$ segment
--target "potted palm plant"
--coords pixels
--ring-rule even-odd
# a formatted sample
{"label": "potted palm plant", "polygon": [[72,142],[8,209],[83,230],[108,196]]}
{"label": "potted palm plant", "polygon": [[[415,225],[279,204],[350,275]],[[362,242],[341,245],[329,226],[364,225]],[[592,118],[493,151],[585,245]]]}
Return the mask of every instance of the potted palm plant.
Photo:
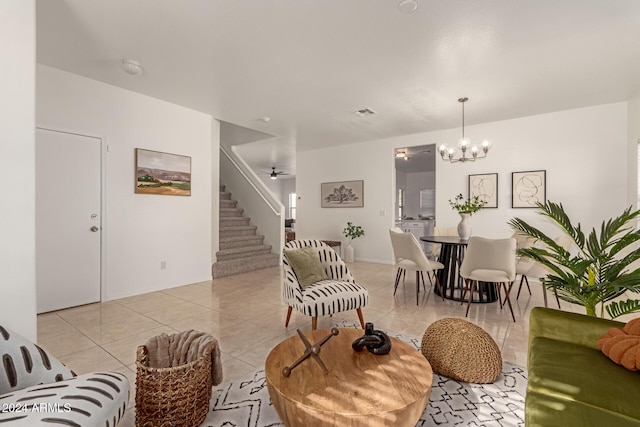
{"label": "potted palm plant", "polygon": [[348,242],[345,248],[345,262],[354,262],[354,249],[351,244],[353,239],[363,236],[365,234],[363,228],[360,226],[356,226],[351,222],[347,222],[347,227],[343,231],[343,235],[348,238]]}
{"label": "potted palm plant", "polygon": [[635,220],[640,213],[629,208],[616,218],[603,221],[598,234],[595,228],[586,236],[580,225],[574,226],[566,213],[562,204],[548,202],[544,204],[538,204],[540,214],[550,219],[568,235],[577,249],[576,253],[569,252],[540,230],[519,218],[514,218],[509,221],[510,226],[516,231],[536,239],[544,245],[518,249],[518,255],[532,259],[547,268],[551,272],[541,280],[544,286],[557,292],[558,296],[566,301],[584,306],[587,315],[603,317],[605,310],[611,318],[640,311],[640,300],[632,299],[613,301],[627,292],[640,293],[640,267],[635,267],[634,262],[640,259],[640,250],[636,249],[640,236],[640,231],[635,229]]}

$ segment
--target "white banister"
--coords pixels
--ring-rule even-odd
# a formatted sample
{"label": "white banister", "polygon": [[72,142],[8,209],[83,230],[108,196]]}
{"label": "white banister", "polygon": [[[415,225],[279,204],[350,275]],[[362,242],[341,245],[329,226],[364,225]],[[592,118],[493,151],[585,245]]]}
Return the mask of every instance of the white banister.
{"label": "white banister", "polygon": [[[259,182],[259,178],[251,169],[241,157],[235,155],[235,160],[221,145],[220,147],[221,151],[236,168],[253,188],[260,196],[274,213],[278,216],[281,216],[281,211],[275,207],[281,203],[273,198],[269,192],[266,198],[263,190],[258,188],[254,182]],[[248,176],[251,175],[251,178]]]}

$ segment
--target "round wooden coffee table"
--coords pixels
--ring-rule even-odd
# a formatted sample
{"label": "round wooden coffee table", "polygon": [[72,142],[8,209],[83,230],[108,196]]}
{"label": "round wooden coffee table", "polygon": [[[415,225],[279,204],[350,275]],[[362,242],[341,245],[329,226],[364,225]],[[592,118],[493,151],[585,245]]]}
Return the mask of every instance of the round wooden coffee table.
{"label": "round wooden coffee table", "polygon": [[[339,333],[322,346],[320,356],[329,371],[326,375],[314,360],[306,360],[293,370],[288,378],[283,375],[281,370],[286,366],[290,366],[306,349],[298,336],[293,336],[280,343],[271,351],[266,360],[265,373],[269,394],[279,416],[286,426],[414,426],[428,405],[433,375],[431,367],[420,351],[397,339],[392,338],[392,348],[389,354],[380,356],[371,354],[365,349],[360,352],[354,352],[350,344],[365,333],[360,329],[340,329]],[[329,334],[329,329],[305,332],[312,345]]]}

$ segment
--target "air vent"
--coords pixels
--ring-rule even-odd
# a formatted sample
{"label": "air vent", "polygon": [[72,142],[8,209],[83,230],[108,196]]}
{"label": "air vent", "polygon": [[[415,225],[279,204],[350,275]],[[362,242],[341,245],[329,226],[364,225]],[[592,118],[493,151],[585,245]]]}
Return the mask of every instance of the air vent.
{"label": "air vent", "polygon": [[354,112],[354,114],[360,117],[368,117],[376,114],[377,113],[369,108],[364,108]]}

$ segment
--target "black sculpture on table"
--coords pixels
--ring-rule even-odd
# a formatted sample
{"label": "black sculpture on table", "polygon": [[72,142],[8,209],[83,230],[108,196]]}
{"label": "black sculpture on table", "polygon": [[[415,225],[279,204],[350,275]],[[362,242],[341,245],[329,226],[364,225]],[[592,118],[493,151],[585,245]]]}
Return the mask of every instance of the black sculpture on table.
{"label": "black sculpture on table", "polygon": [[380,355],[384,355],[389,353],[391,349],[391,341],[387,334],[379,330],[373,330],[373,323],[369,322],[365,324],[365,335],[355,340],[352,344],[353,350],[359,352],[365,347],[373,354]]}

